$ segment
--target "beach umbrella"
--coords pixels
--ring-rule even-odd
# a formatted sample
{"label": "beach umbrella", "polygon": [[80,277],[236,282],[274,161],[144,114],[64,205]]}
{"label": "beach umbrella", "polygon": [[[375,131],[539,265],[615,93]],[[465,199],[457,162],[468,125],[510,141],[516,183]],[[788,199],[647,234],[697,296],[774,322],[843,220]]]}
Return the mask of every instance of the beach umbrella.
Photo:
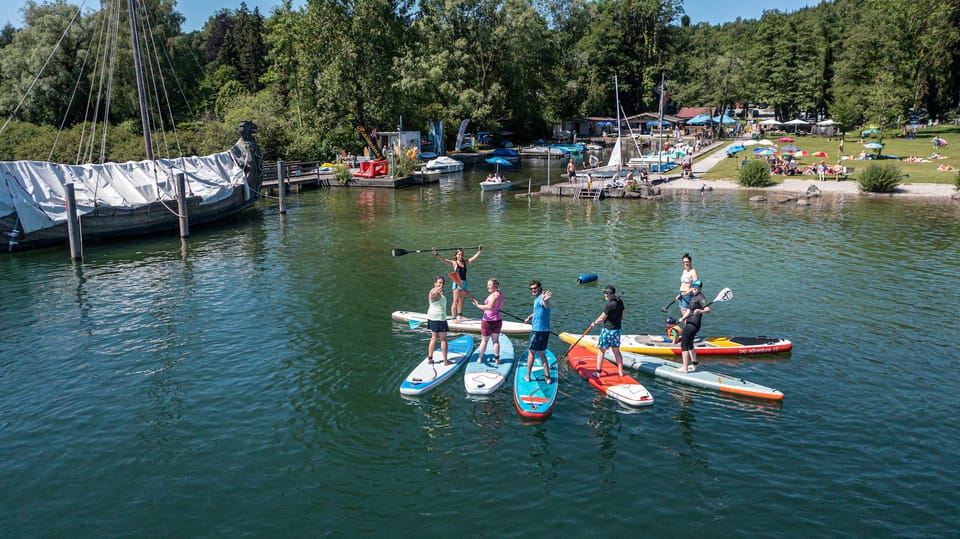
{"label": "beach umbrella", "polygon": [[872,142],[865,144],[865,147],[869,149],[878,149],[876,150],[882,149],[883,145],[882,143],[876,142]]}
{"label": "beach umbrella", "polygon": [[823,158],[828,157],[827,153],[823,151],[818,151],[813,154],[813,156]]}
{"label": "beach umbrella", "polygon": [[794,142],[794,139],[789,137],[782,137],[778,139],[778,142],[783,142],[787,143]]}
{"label": "beach umbrella", "polygon": [[782,150],[790,151],[791,152],[795,152],[800,150],[800,148],[794,145],[790,144],[781,147]]}
{"label": "beach umbrella", "polygon": [[738,144],[729,147],[726,149],[726,153],[737,153],[742,151],[746,148],[742,145]]}
{"label": "beach umbrella", "polygon": [[803,157],[811,155],[810,154],[810,152],[804,150],[794,151],[794,155],[797,156]]}
{"label": "beach umbrella", "polygon": [[879,129],[872,128],[870,129],[866,129],[861,132],[861,136],[867,136],[879,133]]}
{"label": "beach umbrella", "polygon": [[499,166],[503,165],[504,166],[511,166],[510,161],[500,157],[493,157],[486,159],[487,164],[488,163],[496,165],[496,173],[499,174]]}
{"label": "beach umbrella", "polygon": [[758,154],[756,155],[764,156],[771,155],[775,153],[776,149],[769,147],[763,147],[765,148],[760,148],[754,151]]}
{"label": "beach umbrella", "polygon": [[760,140],[756,142],[761,145],[770,146],[775,146],[774,142],[768,139],[760,139]]}

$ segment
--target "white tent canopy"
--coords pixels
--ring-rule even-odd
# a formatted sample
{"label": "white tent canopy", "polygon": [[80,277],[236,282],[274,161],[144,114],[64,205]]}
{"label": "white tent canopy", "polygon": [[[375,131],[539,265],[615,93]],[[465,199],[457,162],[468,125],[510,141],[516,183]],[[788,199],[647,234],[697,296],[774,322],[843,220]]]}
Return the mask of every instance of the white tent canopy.
{"label": "white tent canopy", "polygon": [[759,122],[759,125],[768,126],[777,126],[782,125],[782,123],[772,118],[770,118],[763,121]]}
{"label": "white tent canopy", "polygon": [[827,119],[816,123],[817,126],[832,126],[836,124],[836,122],[831,119]]}
{"label": "white tent canopy", "polygon": [[797,125],[795,126],[804,125],[808,125],[808,122],[805,121],[801,119],[794,119],[785,123],[785,125]]}

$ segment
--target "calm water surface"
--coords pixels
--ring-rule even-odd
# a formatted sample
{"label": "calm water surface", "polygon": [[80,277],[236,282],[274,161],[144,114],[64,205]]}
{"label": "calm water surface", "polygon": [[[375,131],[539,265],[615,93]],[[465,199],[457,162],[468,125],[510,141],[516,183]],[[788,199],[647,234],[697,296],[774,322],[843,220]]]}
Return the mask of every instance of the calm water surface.
{"label": "calm water surface", "polygon": [[[595,202],[479,192],[480,169],[436,184],[398,191],[330,190],[292,196],[284,217],[271,200],[220,228],[199,230],[184,244],[174,237],[86,247],[84,263],[71,265],[65,248],[0,256],[0,535],[5,537],[374,536],[542,536],[546,525],[572,536],[955,536],[960,525],[957,320],[960,205],[945,202],[827,197],[807,207],[750,205],[747,193],[688,193],[657,202],[614,200]],[[632,411],[602,397],[566,365],[561,371],[561,395],[552,417],[539,424],[520,421],[507,388],[486,399],[466,396],[460,375],[419,400],[400,397],[399,383],[425,352],[428,334],[391,321],[393,309],[424,310],[431,278],[447,271],[429,253],[390,257],[390,250],[485,245],[468,277],[476,291],[489,276],[501,279],[509,314],[529,313],[528,281],[536,277],[554,292],[554,329],[580,333],[603,308],[598,285],[576,285],[577,274],[591,271],[626,294],[626,333],[657,332],[678,283],[681,253],[689,251],[711,297],[726,286],[736,294],[705,317],[704,333],[785,336],[796,343],[791,355],[708,359],[705,366],[783,390],[782,405],[732,398],[636,374],[657,399],[653,407]],[[515,183],[544,183],[543,168],[512,170]],[[559,356],[567,348],[554,337],[550,346]]]}

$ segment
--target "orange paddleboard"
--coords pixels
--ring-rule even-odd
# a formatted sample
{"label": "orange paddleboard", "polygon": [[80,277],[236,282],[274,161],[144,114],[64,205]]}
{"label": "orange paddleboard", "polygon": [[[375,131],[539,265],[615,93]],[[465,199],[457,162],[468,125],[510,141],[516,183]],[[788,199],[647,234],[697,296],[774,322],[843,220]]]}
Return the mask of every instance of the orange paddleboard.
{"label": "orange paddleboard", "polygon": [[581,346],[575,346],[568,355],[568,360],[571,366],[595,388],[621,403],[635,407],[652,405],[655,400],[646,388],[635,379],[625,373],[623,376],[619,376],[616,364],[606,360],[602,362],[601,369],[598,377],[596,369],[596,352]]}

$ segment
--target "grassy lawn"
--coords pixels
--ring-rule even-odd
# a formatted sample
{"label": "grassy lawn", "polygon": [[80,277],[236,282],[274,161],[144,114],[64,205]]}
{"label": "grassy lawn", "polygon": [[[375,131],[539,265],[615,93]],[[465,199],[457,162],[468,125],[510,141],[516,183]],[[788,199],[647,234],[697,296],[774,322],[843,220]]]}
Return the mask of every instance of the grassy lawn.
{"label": "grassy lawn", "polygon": [[[912,156],[929,159],[931,154],[936,152],[946,159],[932,159],[928,162],[915,163],[889,160],[863,160],[851,159],[842,161],[843,165],[856,169],[850,179],[855,180],[860,172],[873,163],[897,163],[904,175],[903,183],[956,184],[958,171],[941,171],[936,168],[941,165],[949,165],[960,171],[960,126],[934,126],[919,130],[915,139],[899,137],[899,131],[886,130],[882,155],[895,156],[901,159]],[[811,153],[825,151],[827,158],[809,156],[797,158],[801,168],[825,160],[829,166],[836,163],[839,138],[835,137],[831,140],[822,136],[769,133],[766,138],[776,142],[778,138],[785,136],[795,139],[792,143],[776,143],[779,147],[791,144]],[[753,149],[759,146],[747,146],[746,150],[739,153],[739,159],[724,159],[702,177],[709,180],[736,180],[739,164],[742,158],[763,159],[754,156]],[[844,154],[855,158],[862,152],[875,155],[876,150],[865,149],[859,142],[859,130],[845,135]],[[937,149],[933,148],[932,140],[935,135],[946,140],[950,145]],[[776,182],[783,178],[810,178],[816,180],[817,174],[802,176],[771,176],[771,180]],[[864,139],[865,143],[878,141],[872,136]]]}

